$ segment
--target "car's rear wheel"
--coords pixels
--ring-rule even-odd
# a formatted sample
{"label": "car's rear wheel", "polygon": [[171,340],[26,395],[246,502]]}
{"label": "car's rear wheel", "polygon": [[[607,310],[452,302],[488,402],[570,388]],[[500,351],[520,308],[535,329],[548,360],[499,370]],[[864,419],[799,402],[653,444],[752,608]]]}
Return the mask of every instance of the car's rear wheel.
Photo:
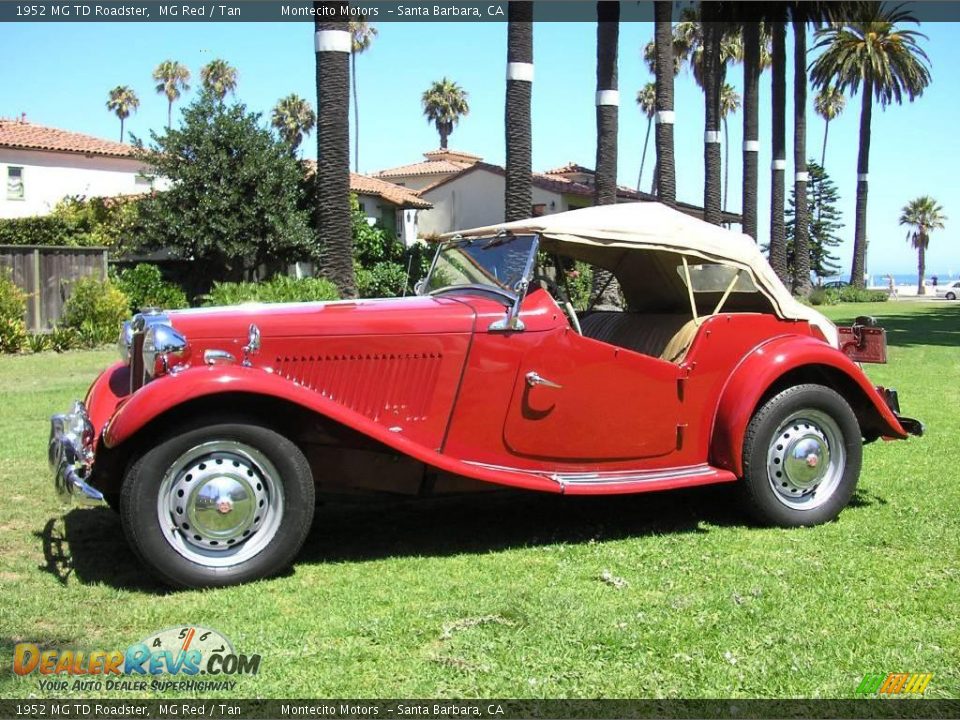
{"label": "car's rear wheel", "polygon": [[945,298],[948,300],[955,300],[957,296],[954,292],[950,292],[946,293]]}
{"label": "car's rear wheel", "polygon": [[856,487],[862,461],[862,440],[857,418],[847,402],[833,390],[819,385],[805,384],[789,388],[772,397],[756,412],[747,429],[743,449],[744,472],[742,487],[748,511],[763,524],[787,527],[815,525],[833,520],[847,504]]}
{"label": "car's rear wheel", "polygon": [[167,584],[184,587],[205,587],[237,584],[274,574],[289,566],[309,532],[314,508],[314,483],[307,459],[295,444],[273,430],[247,422],[220,422],[168,437],[138,458],[126,474],[121,495],[121,518],[126,535],[135,551]]}

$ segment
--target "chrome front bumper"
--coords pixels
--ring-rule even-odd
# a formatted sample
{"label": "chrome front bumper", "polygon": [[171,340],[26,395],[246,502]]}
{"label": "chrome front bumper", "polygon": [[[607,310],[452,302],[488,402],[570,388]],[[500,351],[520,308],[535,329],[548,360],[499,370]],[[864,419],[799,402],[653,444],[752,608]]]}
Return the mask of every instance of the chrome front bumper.
{"label": "chrome front bumper", "polygon": [[51,428],[48,452],[49,463],[54,476],[54,484],[58,497],[66,504],[74,503],[86,506],[96,506],[105,505],[104,495],[86,482],[93,464],[94,454],[93,448],[94,430],[83,402],[76,401],[69,412],[51,417]]}

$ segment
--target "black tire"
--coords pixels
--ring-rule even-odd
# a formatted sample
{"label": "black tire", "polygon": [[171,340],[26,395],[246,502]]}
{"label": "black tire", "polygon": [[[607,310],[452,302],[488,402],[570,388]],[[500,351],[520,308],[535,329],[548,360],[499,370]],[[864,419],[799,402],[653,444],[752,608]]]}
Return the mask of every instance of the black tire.
{"label": "black tire", "polygon": [[956,294],[952,292],[948,292],[945,297],[947,300],[951,300],[951,301],[956,299]]}
{"label": "black tire", "polygon": [[747,510],[760,524],[783,527],[811,526],[834,520],[851,499],[859,477],[862,459],[862,436],[856,416],[844,398],[830,388],[814,384],[804,384],[788,388],[765,402],[755,414],[748,425],[743,448],[744,476],[740,483]]}
{"label": "black tire", "polygon": [[[276,574],[287,568],[299,551],[311,527],[315,503],[315,486],[307,459],[292,441],[272,430],[248,421],[211,420],[207,426],[197,422],[193,429],[168,436],[139,457],[127,470],[121,493],[121,522],[131,547],[162,581],[176,587],[193,588],[235,585]],[[172,509],[166,529],[161,527],[160,492],[174,504],[181,502],[207,519],[228,518],[238,505],[237,517],[259,515],[256,503],[265,508],[263,526],[247,525],[242,537],[222,541],[222,548],[198,535],[192,537],[210,544],[202,547],[190,539],[185,515],[179,525]],[[210,478],[198,478],[192,488],[181,483],[192,481],[188,471],[167,473],[195,454],[189,462],[211,464]],[[225,478],[231,472],[212,469],[214,463],[251,457],[249,468],[235,461],[223,464],[244,482],[249,474],[251,487]],[[174,500],[175,488],[189,487],[184,501]],[[197,500],[202,487],[217,495],[215,499]],[[219,482],[233,483],[222,487],[238,491],[235,496],[217,489]],[[236,448],[237,455],[231,456],[228,448]],[[264,491],[255,496],[253,488]]]}

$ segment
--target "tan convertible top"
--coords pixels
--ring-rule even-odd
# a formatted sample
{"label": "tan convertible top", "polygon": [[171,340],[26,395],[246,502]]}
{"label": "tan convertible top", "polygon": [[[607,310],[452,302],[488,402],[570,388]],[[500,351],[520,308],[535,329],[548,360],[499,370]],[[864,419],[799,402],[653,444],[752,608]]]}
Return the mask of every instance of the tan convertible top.
{"label": "tan convertible top", "polygon": [[578,248],[566,247],[567,251],[595,264],[612,269],[616,263],[602,262],[602,257],[609,252],[622,256],[623,250],[638,249],[664,251],[734,266],[750,273],[758,290],[770,300],[776,314],[785,319],[806,320],[820,327],[830,341],[836,345],[836,331],[834,325],[821,314],[797,301],[778,278],[755,242],[748,236],[694,218],[659,203],[641,202],[591,207],[501,224],[449,233],[442,238],[489,236],[505,230],[518,234],[534,233],[540,236],[542,248],[548,252],[558,250],[564,245],[582,246]]}

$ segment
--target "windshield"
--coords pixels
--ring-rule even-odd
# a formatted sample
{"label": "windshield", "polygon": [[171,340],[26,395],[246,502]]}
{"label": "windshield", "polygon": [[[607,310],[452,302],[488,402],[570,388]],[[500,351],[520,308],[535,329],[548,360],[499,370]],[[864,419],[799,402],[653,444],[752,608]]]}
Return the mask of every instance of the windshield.
{"label": "windshield", "polygon": [[486,286],[512,296],[517,294],[518,285],[529,277],[538,239],[535,235],[502,235],[496,237],[476,238],[455,240],[444,243],[439,250],[421,293],[428,294],[441,290],[467,286]]}

